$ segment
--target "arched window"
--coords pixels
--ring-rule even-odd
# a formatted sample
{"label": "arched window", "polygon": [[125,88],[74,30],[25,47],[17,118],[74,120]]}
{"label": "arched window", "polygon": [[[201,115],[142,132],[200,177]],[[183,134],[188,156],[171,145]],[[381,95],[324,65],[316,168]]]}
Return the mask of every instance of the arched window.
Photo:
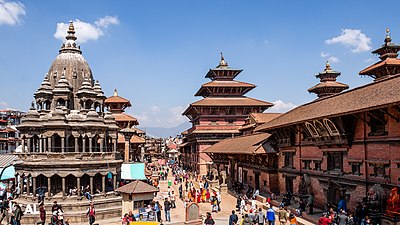
{"label": "arched window", "polygon": [[311,123],[307,122],[306,121],[305,125],[310,134],[314,137],[318,137],[320,136],[317,130],[316,129]]}
{"label": "arched window", "polygon": [[321,136],[329,136],[329,134],[325,127],[320,121],[316,120],[314,121],[314,125],[318,132]]}
{"label": "arched window", "polygon": [[339,136],[340,134],[334,123],[330,120],[328,119],[324,119],[323,122],[324,124],[331,136]]}

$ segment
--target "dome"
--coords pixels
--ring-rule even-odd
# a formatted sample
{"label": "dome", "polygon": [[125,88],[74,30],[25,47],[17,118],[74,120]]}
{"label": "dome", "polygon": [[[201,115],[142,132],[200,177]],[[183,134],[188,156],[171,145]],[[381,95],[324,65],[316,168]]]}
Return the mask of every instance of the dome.
{"label": "dome", "polygon": [[59,54],[53,62],[48,72],[48,79],[51,84],[51,87],[54,88],[63,73],[69,84],[71,85],[73,93],[76,94],[79,88],[87,76],[92,83],[93,86],[93,76],[90,68],[87,62],[81,53],[80,47],[75,43],[76,38],[74,35],[75,33],[74,28],[71,22],[66,38],[66,42],[60,47]]}

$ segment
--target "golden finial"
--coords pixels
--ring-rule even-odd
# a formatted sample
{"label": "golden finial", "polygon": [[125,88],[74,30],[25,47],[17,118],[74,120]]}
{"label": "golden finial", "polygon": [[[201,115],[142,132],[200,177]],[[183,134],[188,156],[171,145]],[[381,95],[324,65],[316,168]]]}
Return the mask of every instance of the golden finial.
{"label": "golden finial", "polygon": [[117,89],[115,87],[114,94],[112,95],[117,96],[118,96]]}
{"label": "golden finial", "polygon": [[385,45],[388,45],[391,41],[392,40],[390,36],[390,29],[388,28],[386,28],[386,36],[384,42],[385,40]]}
{"label": "golden finial", "polygon": [[74,32],[74,28],[73,21],[70,21],[69,26],[69,30],[70,32]]}
{"label": "golden finial", "polygon": [[326,66],[325,71],[330,70],[331,70],[330,64],[329,61],[326,61]]}
{"label": "golden finial", "polygon": [[219,66],[226,66],[229,65],[225,62],[224,57],[222,52],[220,52],[221,58],[220,63],[219,61]]}

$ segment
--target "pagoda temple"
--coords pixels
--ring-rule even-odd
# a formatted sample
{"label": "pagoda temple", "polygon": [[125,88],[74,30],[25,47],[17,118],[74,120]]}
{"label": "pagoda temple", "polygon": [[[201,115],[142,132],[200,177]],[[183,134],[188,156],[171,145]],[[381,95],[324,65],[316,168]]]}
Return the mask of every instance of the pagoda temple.
{"label": "pagoda temple", "polygon": [[[130,145],[129,151],[129,155],[128,159],[135,162],[139,161],[143,161],[144,151],[145,137],[145,132],[141,130],[136,127],[139,123],[137,119],[129,114],[125,113],[125,109],[131,107],[132,105],[130,101],[118,95],[117,89],[115,89],[113,96],[108,97],[105,101],[105,106],[107,110],[111,112],[113,117],[114,117],[118,127],[122,129],[129,127],[134,133],[130,139],[129,143]],[[125,140],[122,134],[118,133],[118,141],[117,150],[122,156],[122,158],[125,158],[125,154],[124,150]]]}
{"label": "pagoda temple", "polygon": [[340,72],[335,71],[331,69],[329,62],[327,60],[326,65],[326,67],[323,72],[321,72],[315,77],[320,79],[320,83],[314,86],[307,90],[311,93],[316,93],[319,98],[329,96],[334,94],[339,93],[349,88],[349,86],[336,81],[336,77],[340,76]]}
{"label": "pagoda temple", "polygon": [[[63,205],[64,215],[72,223],[87,221],[86,210],[89,205],[89,201],[81,201],[83,192],[88,192],[95,197],[93,201],[97,209],[96,219],[119,216],[121,212],[121,197],[115,196],[114,193],[122,162],[116,155],[117,147],[117,134],[119,129],[114,118],[110,112],[104,112],[106,98],[98,81],[94,80],[91,69],[82,54],[80,46],[76,44],[75,30],[72,21],[68,29],[66,39],[39,88],[34,94],[35,100],[18,128],[21,133],[22,141],[21,151],[16,152],[21,162],[15,165],[16,177],[16,183],[20,188],[22,196],[16,200],[25,208],[38,202],[36,193],[47,193],[45,207],[49,209],[53,201],[57,201]],[[31,224],[37,220],[37,216],[33,214],[26,214],[23,218],[22,224]],[[80,191],[82,186],[86,190]]]}
{"label": "pagoda temple", "polygon": [[191,104],[182,114],[186,116],[190,119],[192,126],[188,131],[186,137],[187,143],[184,143],[180,146],[184,145],[181,159],[185,167],[204,175],[207,171],[207,164],[212,161],[209,156],[202,151],[221,140],[240,134],[239,128],[244,124],[246,119],[250,113],[261,113],[274,104],[267,102],[243,96],[248,92],[257,86],[255,85],[235,80],[236,76],[240,74],[242,70],[229,67],[221,52],[221,59],[217,67],[209,70],[205,77],[210,79],[211,81],[202,85],[195,95],[204,98]]}

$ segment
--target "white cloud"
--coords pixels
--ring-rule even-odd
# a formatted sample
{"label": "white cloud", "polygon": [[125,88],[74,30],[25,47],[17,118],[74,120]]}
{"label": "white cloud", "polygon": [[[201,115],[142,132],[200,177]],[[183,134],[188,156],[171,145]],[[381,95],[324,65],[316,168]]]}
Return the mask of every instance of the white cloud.
{"label": "white cloud", "polygon": [[8,103],[4,101],[0,101],[0,109],[6,109],[10,106],[9,105]]}
{"label": "white cloud", "polygon": [[368,63],[374,62],[376,60],[372,58],[368,58],[368,59],[363,60]]}
{"label": "white cloud", "polygon": [[12,1],[0,0],[0,25],[4,24],[9,25],[13,25],[20,24],[21,22],[21,17],[25,15],[26,14],[25,7],[23,4],[17,1]]}
{"label": "white cloud", "polygon": [[188,119],[180,114],[185,110],[186,106],[174,106],[166,109],[166,110],[157,106],[151,106],[143,111],[138,113],[139,112],[133,113],[133,110],[129,109],[128,108],[127,113],[132,115],[137,118],[141,127],[159,127],[168,128],[175,127],[181,124]]}
{"label": "white cloud", "polygon": [[336,56],[330,55],[330,53],[321,52],[320,54],[322,58],[323,58],[330,62],[335,63],[339,62],[339,60]]}
{"label": "white cloud", "polygon": [[[87,22],[81,21],[77,18],[74,22],[73,20],[77,38],[77,42],[84,43],[90,40],[96,40],[100,37],[103,36],[107,28],[111,25],[115,25],[119,24],[119,20],[115,15],[114,17],[110,16],[106,16],[97,20],[92,24]],[[57,39],[64,41],[70,23],[57,23],[56,30],[54,37]]]}
{"label": "white cloud", "polygon": [[176,126],[188,120],[187,119],[184,115],[183,117],[182,112],[187,108],[184,106],[175,106],[169,109],[169,114],[170,112],[171,116],[168,122],[173,126]]}
{"label": "white cloud", "polygon": [[342,29],[342,31],[341,35],[332,38],[325,41],[325,43],[329,45],[334,44],[341,44],[352,49],[350,50],[355,53],[363,52],[371,50],[371,38],[367,37],[364,33],[361,32],[361,30],[353,29]]}
{"label": "white cloud", "polygon": [[298,106],[290,102],[283,102],[282,100],[278,100],[273,102],[271,102],[275,105],[273,106],[266,111],[269,112],[277,112],[281,113],[286,112]]}
{"label": "white cloud", "polygon": [[151,108],[150,106],[150,110],[152,114],[158,114],[156,113],[160,112],[160,108],[157,106],[152,106]]}

